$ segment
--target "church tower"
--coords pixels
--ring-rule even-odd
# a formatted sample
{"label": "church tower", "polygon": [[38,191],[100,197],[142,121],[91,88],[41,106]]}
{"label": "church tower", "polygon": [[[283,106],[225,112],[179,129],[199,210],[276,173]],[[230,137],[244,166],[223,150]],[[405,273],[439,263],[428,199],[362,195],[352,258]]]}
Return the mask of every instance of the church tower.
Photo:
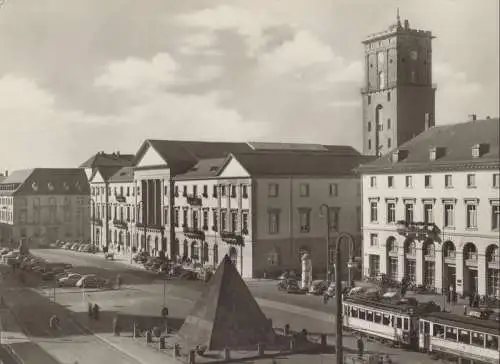
{"label": "church tower", "polygon": [[361,92],[363,100],[363,148],[364,154],[381,156],[404,143],[426,129],[434,125],[435,103],[435,87],[432,83],[432,49],[431,42],[434,37],[430,31],[411,29],[408,20],[401,24],[398,10],[397,22],[389,27],[386,31],[370,35],[363,42],[365,49],[365,76],[364,85]]}

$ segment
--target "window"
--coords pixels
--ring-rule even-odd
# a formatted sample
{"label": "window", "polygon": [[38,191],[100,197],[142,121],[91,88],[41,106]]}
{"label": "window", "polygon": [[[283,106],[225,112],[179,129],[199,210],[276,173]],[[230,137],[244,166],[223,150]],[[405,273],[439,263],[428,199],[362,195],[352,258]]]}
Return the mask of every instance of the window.
{"label": "window", "polygon": [[444,330],[443,326],[435,323],[433,325],[433,331],[432,335],[435,337],[443,338],[444,336]]}
{"label": "window", "polygon": [[473,332],[472,331],[471,344],[473,345],[481,347],[484,347],[485,341],[484,343],[485,337],[485,335],[481,333]]}
{"label": "window", "polygon": [[372,126],[371,122],[368,122],[367,127],[367,131],[370,132],[371,132]]}
{"label": "window", "polygon": [[427,203],[425,204],[424,205],[424,222],[427,223],[432,223],[434,222],[433,211],[433,204]]}
{"label": "window", "polygon": [[329,219],[330,217],[329,226],[331,231],[339,231],[339,226],[340,208],[338,207],[330,207],[329,210]]}
{"label": "window", "polygon": [[370,187],[375,188],[376,186],[376,178],[377,177],[373,176],[371,177],[370,178]]}
{"label": "window", "polygon": [[183,209],[183,226],[187,227],[188,225],[188,211],[187,209]]}
{"label": "window", "polygon": [[242,215],[242,230],[243,234],[248,234],[248,212],[243,212]]}
{"label": "window", "polygon": [[221,230],[222,232],[226,231],[227,217],[227,212],[225,210],[221,210]]}
{"label": "window", "polygon": [[372,148],[371,138],[370,140],[369,138],[368,143],[368,149],[371,150]]}
{"label": "window", "polygon": [[384,89],[385,87],[385,76],[384,72],[379,72],[379,87],[380,89]]}
{"label": "window", "polygon": [[374,316],[373,311],[367,311],[366,320],[368,321],[372,321],[373,323]]}
{"label": "window", "polygon": [[492,220],[491,227],[492,230],[499,230],[500,226],[500,205],[492,205],[491,208],[491,216]]}
{"label": "window", "polygon": [[373,222],[377,222],[378,220],[378,206],[377,202],[371,202],[370,205],[370,221]]}
{"label": "window", "polygon": [[392,125],[391,125],[392,123],[391,118],[388,118],[387,121],[387,128],[388,130],[391,129]]}
{"label": "window", "polygon": [[390,149],[392,147],[392,143],[391,138],[388,138],[387,143],[388,148]]}
{"label": "window", "polygon": [[269,211],[268,215],[269,221],[269,227],[268,225],[269,234],[278,234],[279,232],[279,211]]}
{"label": "window", "polygon": [[194,196],[198,195],[197,194],[197,185],[193,185],[192,188],[193,197]]}
{"label": "window", "polygon": [[238,229],[238,215],[237,211],[231,211],[231,230],[232,232],[236,232]]}
{"label": "window", "polygon": [[412,186],[412,176],[406,176],[405,179],[405,184],[406,188],[411,188]]}
{"label": "window", "polygon": [[179,196],[179,186],[175,186],[174,190],[175,192],[174,191],[174,196],[177,197]]}
{"label": "window", "polygon": [[183,196],[186,197],[187,195],[187,185],[183,186]]}
{"label": "window", "polygon": [[432,176],[430,175],[425,175],[424,178],[425,183],[423,184],[425,184],[425,188],[431,188],[432,186]]}
{"label": "window", "polygon": [[369,106],[371,103],[371,96],[369,95],[367,99],[368,103]]}
{"label": "window", "polygon": [[236,197],[236,187],[237,186],[233,185],[231,187],[231,197],[234,198]]}
{"label": "window", "polygon": [[336,183],[331,183],[329,186],[329,195],[330,197],[334,197],[338,196],[338,184]]}
{"label": "window", "polygon": [[391,92],[388,92],[387,95],[387,101],[390,102],[391,100]]}
{"label": "window", "polygon": [[434,287],[435,283],[435,262],[433,261],[425,261],[424,268],[424,285],[432,287]]}
{"label": "window", "polygon": [[401,317],[397,317],[396,322],[396,326],[397,328],[402,329],[402,319]]}
{"label": "window", "polygon": [[497,173],[493,175],[493,183],[492,181],[493,188],[499,188],[500,186],[500,174]]}
{"label": "window", "polygon": [[369,275],[373,277],[376,277],[380,272],[380,256],[378,255],[370,255],[369,258]]}
{"label": "window", "polygon": [[467,186],[468,188],[472,188],[476,187],[475,176],[475,174],[468,174],[467,177]]}
{"label": "window", "polygon": [[248,198],[248,186],[246,185],[242,185],[242,196],[244,199]]}
{"label": "window", "polygon": [[299,187],[299,191],[300,197],[309,197],[309,184],[305,183],[301,183]]}
{"label": "window", "polygon": [[225,185],[221,185],[220,187],[221,191],[221,196],[225,197],[226,195],[226,187]]}
{"label": "window", "polygon": [[388,176],[387,183],[387,184],[389,188],[393,188],[394,186],[394,177],[392,176]]}
{"label": "window", "polygon": [[179,210],[180,209],[176,208],[174,214],[174,223],[176,227],[179,227]]}
{"label": "window", "polygon": [[466,227],[469,228],[477,228],[477,206],[474,204],[470,203],[466,205]]}
{"label": "window", "polygon": [[378,246],[378,235],[376,234],[370,234],[370,246],[375,247],[373,246]]}
{"label": "window", "polygon": [[214,185],[213,188],[212,197],[217,198],[218,196],[217,189],[217,185]]}
{"label": "window", "polygon": [[498,346],[499,337],[496,335],[486,335],[486,348],[494,350],[498,350],[499,344]]}
{"label": "window", "polygon": [[394,202],[388,202],[387,205],[387,223],[394,223],[396,220],[396,207]]}
{"label": "window", "polygon": [[445,176],[445,188],[450,188],[454,187],[452,185],[452,175],[448,175],[450,174],[446,175]]}
{"label": "window", "polygon": [[383,325],[389,326],[390,324],[390,315],[388,314],[383,314],[383,318],[382,321]]}
{"label": "window", "polygon": [[300,208],[299,209],[299,216],[300,228],[300,232],[305,233],[311,232],[310,231],[310,209]]}
{"label": "window", "polygon": [[212,214],[213,223],[212,230],[214,231],[218,231],[218,211],[215,209],[213,209]]}
{"label": "window", "polygon": [[414,204],[412,203],[406,203],[405,206],[405,221],[408,222],[413,222],[414,220]]}
{"label": "window", "polygon": [[197,209],[192,212],[192,227],[196,229],[200,228],[199,227],[199,217]]}
{"label": "window", "polygon": [[270,183],[268,187],[269,188],[268,193],[268,197],[278,197],[279,193],[279,188],[278,184],[274,183]]}
{"label": "window", "polygon": [[447,227],[454,227],[454,205],[449,203],[444,205],[444,226]]}
{"label": "window", "polygon": [[209,218],[208,214],[208,210],[203,210],[203,225],[202,227],[204,231],[208,230]]}
{"label": "window", "polygon": [[469,346],[471,338],[470,335],[470,331],[468,330],[464,330],[460,329],[459,332],[458,341],[461,343],[468,344]]}

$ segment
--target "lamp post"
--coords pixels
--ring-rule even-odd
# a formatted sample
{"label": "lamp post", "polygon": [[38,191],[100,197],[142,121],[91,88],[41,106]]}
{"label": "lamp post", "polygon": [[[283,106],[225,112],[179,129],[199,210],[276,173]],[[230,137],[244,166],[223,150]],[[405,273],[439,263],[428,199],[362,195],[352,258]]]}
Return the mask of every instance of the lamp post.
{"label": "lamp post", "polygon": [[340,247],[343,240],[346,238],[350,245],[354,243],[354,238],[350,234],[345,232],[341,232],[337,238],[335,248],[335,284],[336,318],[336,364],[343,364],[343,334],[342,303],[341,260],[341,254]]}
{"label": "lamp post", "polygon": [[320,217],[322,217],[326,216],[326,266],[325,268],[326,270],[325,278],[328,282],[329,276],[329,257],[330,259],[329,252],[330,230],[330,207],[326,204],[322,204],[320,207]]}

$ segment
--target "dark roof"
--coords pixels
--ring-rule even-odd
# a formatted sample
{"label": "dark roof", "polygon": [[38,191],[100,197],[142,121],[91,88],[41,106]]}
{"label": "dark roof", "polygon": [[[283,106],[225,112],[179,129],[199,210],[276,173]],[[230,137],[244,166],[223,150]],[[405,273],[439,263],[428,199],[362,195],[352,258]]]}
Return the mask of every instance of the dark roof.
{"label": "dark roof", "polygon": [[[430,128],[386,155],[374,161],[359,168],[360,172],[365,173],[401,172],[443,170],[452,170],[498,168],[500,164],[499,149],[499,118],[479,120]],[[472,152],[473,145],[484,144],[488,146],[483,155],[473,159]],[[430,151],[432,147],[440,148],[444,151],[442,156],[434,160],[429,160]],[[403,159],[393,163],[393,154],[398,150]]]}
{"label": "dark roof", "polygon": [[428,320],[446,325],[454,326],[460,328],[478,331],[496,335],[500,334],[498,330],[499,324],[497,321],[484,319],[475,318],[466,316],[462,316],[451,313],[445,312],[432,312],[434,313],[427,314],[421,318]]}
{"label": "dark roof", "polygon": [[124,167],[120,169],[110,177],[109,177],[108,181],[112,183],[114,182],[118,183],[119,182],[133,182],[134,178],[134,171],[133,167]]}
{"label": "dark roof", "polygon": [[327,151],[340,153],[341,154],[359,154],[354,148],[350,146],[334,145],[310,144],[302,143],[287,143],[265,142],[249,142],[248,144],[253,150],[258,151],[292,151],[327,152]]}
{"label": "dark roof", "polygon": [[36,168],[34,169],[14,171],[9,177],[0,184],[4,186],[9,185],[14,185],[17,187],[8,191],[4,191],[0,189],[0,193],[4,194],[29,195],[84,195],[90,192],[87,178],[83,169],[77,168]]}
{"label": "dark roof", "polygon": [[273,152],[232,153],[226,162],[226,165],[231,158],[235,158],[251,176],[288,176],[292,175],[303,176],[350,176],[355,175],[354,169],[362,163],[373,159],[373,157],[362,156],[361,154],[351,155],[345,155],[337,153],[323,152],[301,152],[276,151]]}
{"label": "dark roof", "polygon": [[0,175],[0,183],[2,183],[7,177],[8,176]]}
{"label": "dark roof", "polygon": [[93,168],[98,167],[121,166],[132,166],[134,161],[135,155],[131,154],[127,154],[113,153],[108,154],[103,152],[98,152],[86,161],[80,165],[80,168]]}
{"label": "dark roof", "polygon": [[216,177],[220,169],[223,165],[226,159],[227,158],[216,158],[212,159],[203,159],[199,161],[196,165],[191,168],[186,172],[177,176],[176,179],[178,180],[199,179],[212,177]]}
{"label": "dark roof", "polygon": [[183,347],[205,346],[209,350],[220,350],[226,348],[245,350],[254,349],[259,342],[272,344],[274,337],[271,321],[266,318],[246,284],[243,280],[228,256],[226,254],[201,296],[195,304],[191,312],[186,318],[184,323],[178,332],[178,336],[184,343]]}

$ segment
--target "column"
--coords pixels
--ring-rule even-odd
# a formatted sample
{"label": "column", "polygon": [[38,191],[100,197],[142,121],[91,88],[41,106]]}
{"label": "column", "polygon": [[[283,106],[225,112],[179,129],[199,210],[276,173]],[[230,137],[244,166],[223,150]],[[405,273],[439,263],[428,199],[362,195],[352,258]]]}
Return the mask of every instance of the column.
{"label": "column", "polygon": [[424,263],[423,253],[422,244],[419,243],[421,242],[417,242],[416,253],[416,284],[418,285],[422,285],[423,283]]}
{"label": "column", "polygon": [[486,258],[485,254],[479,254],[478,252],[478,267],[477,265],[478,271],[478,293],[481,297],[481,295],[486,295],[487,291],[487,265]]}
{"label": "column", "polygon": [[387,240],[385,240],[385,242],[380,245],[379,254],[380,252],[380,273],[385,274],[389,273],[388,272],[388,267],[387,269],[388,264],[388,260],[389,258],[386,243]]}
{"label": "column", "polygon": [[444,270],[444,259],[443,255],[444,251],[441,247],[441,250],[436,250],[435,253],[435,287],[437,292],[441,292],[442,294],[442,289],[447,287],[443,287],[444,281],[443,268]]}
{"label": "column", "polygon": [[456,250],[456,291],[458,295],[463,295],[464,293],[464,268],[463,253],[461,248],[460,250]]}
{"label": "column", "polygon": [[403,244],[400,244],[398,248],[398,278],[397,276],[398,281],[401,281],[405,275],[405,256]]}

